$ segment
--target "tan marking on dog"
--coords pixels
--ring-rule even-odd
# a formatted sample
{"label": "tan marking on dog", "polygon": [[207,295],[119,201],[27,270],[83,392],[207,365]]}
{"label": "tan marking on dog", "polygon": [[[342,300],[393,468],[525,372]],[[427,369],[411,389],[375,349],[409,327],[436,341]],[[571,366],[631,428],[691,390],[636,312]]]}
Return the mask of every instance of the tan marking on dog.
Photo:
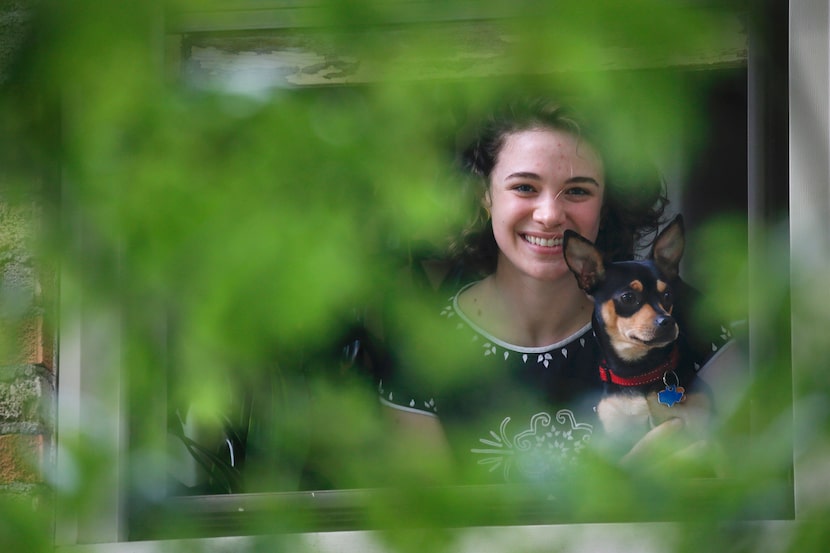
{"label": "tan marking on dog", "polygon": [[638,292],[642,292],[644,290],[644,286],[641,281],[637,280],[636,280],[629,282],[629,287],[634,291]]}
{"label": "tan marking on dog", "polygon": [[[609,300],[601,306],[600,313],[612,346],[621,359],[628,362],[633,362],[643,358],[652,348],[664,345],[669,341],[662,341],[658,343],[645,344],[655,339],[656,333],[655,321],[658,315],[657,311],[649,305],[643,305],[637,313],[630,317],[618,317],[613,300]],[[671,340],[677,337],[677,328],[675,324],[675,332]]]}
{"label": "tan marking on dog", "polygon": [[612,299],[602,305],[600,312],[611,344],[617,354],[624,360],[630,362],[635,361],[643,357],[650,350],[646,345],[633,341],[626,337],[621,328],[624,328],[624,318],[618,316]]}
{"label": "tan marking on dog", "polygon": [[608,333],[613,342],[616,337],[617,321],[618,317],[613,300],[608,300],[602,304],[600,311],[601,317],[604,324],[606,332]]}
{"label": "tan marking on dog", "polygon": [[[659,293],[664,293],[668,288],[668,283],[661,280],[658,280],[656,284],[656,288]],[[668,314],[672,314],[674,305],[667,307],[661,303],[661,304]]]}
{"label": "tan marking on dog", "polygon": [[619,318],[618,323],[620,326],[620,331],[630,338],[635,338],[639,340],[646,341],[653,339],[655,329],[654,322],[658,315],[657,311],[650,305],[646,304],[641,307],[635,314],[627,318]]}

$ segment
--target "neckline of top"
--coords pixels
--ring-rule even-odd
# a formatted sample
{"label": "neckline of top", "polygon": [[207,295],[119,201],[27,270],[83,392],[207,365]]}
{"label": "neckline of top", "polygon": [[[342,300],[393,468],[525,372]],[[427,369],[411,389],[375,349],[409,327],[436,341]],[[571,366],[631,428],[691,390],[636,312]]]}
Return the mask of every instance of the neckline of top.
{"label": "neckline of top", "polygon": [[590,321],[571,335],[564,339],[549,345],[529,347],[516,345],[500,339],[487,331],[478,325],[469,317],[464,313],[459,304],[459,297],[462,292],[479,282],[480,280],[466,284],[457,291],[452,298],[452,308],[454,313],[462,319],[471,330],[485,338],[492,343],[497,345],[505,349],[521,353],[542,353],[561,348],[577,340],[585,335],[587,331],[592,330],[592,324]]}

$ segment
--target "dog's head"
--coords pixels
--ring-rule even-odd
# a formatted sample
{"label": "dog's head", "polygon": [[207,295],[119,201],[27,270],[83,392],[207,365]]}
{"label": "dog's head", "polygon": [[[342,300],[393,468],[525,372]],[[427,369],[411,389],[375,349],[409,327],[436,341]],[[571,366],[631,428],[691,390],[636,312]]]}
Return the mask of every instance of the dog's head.
{"label": "dog's head", "polygon": [[668,345],[677,338],[679,330],[672,313],[674,303],[673,286],[679,275],[679,264],[683,253],[685,242],[682,217],[678,215],[657,237],[648,260],[605,263],[602,254],[589,240],[570,230],[565,232],[563,245],[564,259],[576,278],[579,287],[594,299],[596,317],[617,356],[625,362],[634,362],[643,358],[650,350]]}

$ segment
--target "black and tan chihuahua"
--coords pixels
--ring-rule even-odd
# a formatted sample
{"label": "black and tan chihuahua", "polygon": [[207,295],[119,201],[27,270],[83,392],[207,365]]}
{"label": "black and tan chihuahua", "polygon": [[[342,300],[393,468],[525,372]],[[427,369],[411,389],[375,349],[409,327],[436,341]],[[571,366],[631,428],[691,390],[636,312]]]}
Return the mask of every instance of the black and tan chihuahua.
{"label": "black and tan chihuahua", "polygon": [[684,286],[679,278],[679,265],[685,246],[684,224],[679,214],[656,238],[649,258],[645,260],[605,263],[601,252],[589,241],[574,231],[565,231],[563,245],[564,259],[576,277],[579,287],[594,300],[593,326],[604,358],[598,368],[606,392],[597,406],[597,414],[608,437],[621,446],[631,446],[650,429],[671,418],[679,418],[696,433],[702,434],[709,417],[709,400],[704,394],[687,395],[686,390],[695,375],[694,368],[683,366],[677,343],[680,329],[673,313],[678,289]]}

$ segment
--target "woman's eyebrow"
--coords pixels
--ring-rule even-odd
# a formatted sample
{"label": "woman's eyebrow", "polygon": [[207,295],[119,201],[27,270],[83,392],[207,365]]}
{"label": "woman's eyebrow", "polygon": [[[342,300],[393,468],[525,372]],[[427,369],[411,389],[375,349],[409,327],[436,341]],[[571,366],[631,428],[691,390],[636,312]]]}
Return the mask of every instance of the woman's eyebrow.
{"label": "woman's eyebrow", "polygon": [[585,183],[591,183],[600,188],[600,183],[595,179],[591,177],[585,176],[576,176],[570,178],[566,180],[566,184]]}
{"label": "woman's eyebrow", "polygon": [[[505,180],[516,179],[527,179],[540,181],[542,178],[539,174],[525,171],[519,171],[510,174],[505,177]],[[590,183],[599,188],[601,187],[600,183],[592,177],[586,176],[574,176],[565,181],[566,184],[573,184]]]}
{"label": "woman's eyebrow", "polygon": [[535,173],[531,172],[520,171],[516,172],[510,174],[505,177],[505,180],[515,178],[541,180],[541,176]]}

